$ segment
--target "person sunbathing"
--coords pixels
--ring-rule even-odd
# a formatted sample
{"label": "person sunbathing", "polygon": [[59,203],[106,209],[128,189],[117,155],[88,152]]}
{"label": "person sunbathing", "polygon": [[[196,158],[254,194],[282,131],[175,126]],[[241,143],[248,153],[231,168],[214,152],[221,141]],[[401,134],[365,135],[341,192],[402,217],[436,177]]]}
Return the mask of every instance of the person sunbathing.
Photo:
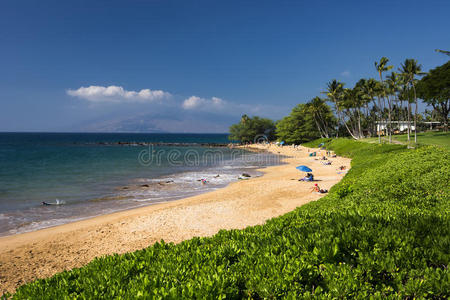
{"label": "person sunbathing", "polygon": [[303,178],[299,179],[299,181],[314,181],[314,177],[312,173],[307,173],[307,175]]}
{"label": "person sunbathing", "polygon": [[327,193],[328,191],[329,190],[323,189],[322,189],[317,185],[319,184],[315,184],[311,191],[312,192],[323,193]]}

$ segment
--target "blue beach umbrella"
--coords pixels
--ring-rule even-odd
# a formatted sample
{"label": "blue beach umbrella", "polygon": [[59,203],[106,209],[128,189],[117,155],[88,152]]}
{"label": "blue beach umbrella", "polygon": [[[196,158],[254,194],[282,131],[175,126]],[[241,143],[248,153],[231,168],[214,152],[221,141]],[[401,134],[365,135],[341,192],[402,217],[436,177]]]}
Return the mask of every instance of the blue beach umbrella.
{"label": "blue beach umbrella", "polygon": [[304,172],[312,172],[312,168],[311,170],[309,167],[302,165],[299,166],[295,168],[297,169]]}
{"label": "blue beach umbrella", "polygon": [[322,143],[317,146],[320,147],[324,146],[324,143]]}
{"label": "blue beach umbrella", "polygon": [[280,145],[284,145],[285,143],[286,142],[282,141],[281,140]]}

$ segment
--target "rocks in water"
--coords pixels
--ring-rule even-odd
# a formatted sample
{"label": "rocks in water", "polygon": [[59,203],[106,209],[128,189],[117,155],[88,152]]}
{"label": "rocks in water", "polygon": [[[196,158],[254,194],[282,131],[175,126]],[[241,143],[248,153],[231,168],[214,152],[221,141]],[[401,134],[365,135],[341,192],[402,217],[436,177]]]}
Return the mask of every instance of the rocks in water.
{"label": "rocks in water", "polygon": [[251,177],[251,175],[247,173],[244,173],[240,176],[245,177]]}
{"label": "rocks in water", "polygon": [[151,186],[148,184],[142,184],[141,187],[147,187],[147,188]]}

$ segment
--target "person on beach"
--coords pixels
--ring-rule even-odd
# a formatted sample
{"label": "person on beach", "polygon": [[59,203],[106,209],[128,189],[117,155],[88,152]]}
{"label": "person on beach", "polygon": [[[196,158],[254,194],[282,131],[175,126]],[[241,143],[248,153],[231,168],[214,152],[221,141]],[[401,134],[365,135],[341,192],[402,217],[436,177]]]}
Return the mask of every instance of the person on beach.
{"label": "person on beach", "polygon": [[325,189],[321,189],[318,185],[319,184],[315,184],[311,191],[312,192],[322,193],[326,193],[329,192]]}
{"label": "person on beach", "polygon": [[303,178],[299,179],[299,181],[314,181],[314,177],[312,173],[307,173],[307,175]]}

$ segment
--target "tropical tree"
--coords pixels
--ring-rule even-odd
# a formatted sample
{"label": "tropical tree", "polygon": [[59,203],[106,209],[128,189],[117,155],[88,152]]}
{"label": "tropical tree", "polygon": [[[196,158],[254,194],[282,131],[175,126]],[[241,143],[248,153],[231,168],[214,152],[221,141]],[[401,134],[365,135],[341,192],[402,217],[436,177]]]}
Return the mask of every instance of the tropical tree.
{"label": "tropical tree", "polygon": [[401,108],[401,101],[399,100],[398,93],[400,89],[401,79],[400,81],[400,76],[395,72],[391,72],[391,74],[385,77],[388,79],[386,80],[388,93],[391,97],[392,107],[397,106],[396,113],[397,114],[391,113],[391,118],[392,116],[394,120],[400,121],[402,117],[400,114],[401,113],[401,109],[402,108],[398,109],[400,105]]}
{"label": "tropical tree", "polygon": [[310,108],[305,104],[299,104],[294,107],[290,114],[279,121],[276,125],[276,135],[279,140],[283,140],[287,143],[292,143],[297,144],[313,140],[319,138],[321,134],[314,121],[313,116],[310,112]]}
{"label": "tropical tree", "polygon": [[333,80],[327,83],[327,88],[325,92],[324,92],[327,96],[328,100],[334,105],[334,111],[336,112],[337,118],[338,119],[337,123],[338,129],[340,124],[342,120],[340,110],[339,103],[342,98],[343,94],[343,89],[344,83],[339,82],[335,79],[333,79]]}
{"label": "tropical tree", "polygon": [[[410,138],[410,118],[411,102],[413,97],[411,95],[411,90],[407,82],[407,81],[402,74],[399,74],[399,87],[397,96],[400,103],[400,110],[401,118],[403,121],[407,121],[408,126],[407,127],[407,135],[408,137],[407,139],[409,142]],[[405,109],[403,106],[405,102]]]}
{"label": "tropical tree", "polygon": [[350,89],[345,89],[343,94],[341,108],[342,106],[342,114],[344,123],[349,133],[353,138],[358,139],[363,138],[363,134],[361,125],[361,121],[362,117],[361,108],[364,107],[367,97],[361,87],[357,84],[354,88]]}
{"label": "tropical tree", "polygon": [[445,54],[446,55],[450,56],[450,51],[448,51],[436,49],[435,51],[441,53]]}
{"label": "tropical tree", "polygon": [[315,97],[307,103],[306,102],[306,107],[313,118],[317,128],[320,133],[321,137],[329,138],[334,125],[335,121],[331,108],[327,105],[325,101],[319,97]]}
{"label": "tropical tree", "polygon": [[239,123],[231,125],[229,131],[230,131],[229,140],[236,140],[244,143],[253,142],[258,135],[264,135],[270,140],[274,139],[275,127],[275,123],[271,120],[266,118],[262,118],[255,116],[251,118],[246,115],[243,115]]}
{"label": "tropical tree", "polygon": [[[377,71],[378,71],[383,92],[383,102],[385,98],[386,100],[386,91],[384,83],[382,73],[388,71],[394,67],[392,66],[388,66],[389,59],[385,57],[382,57],[379,62],[375,62],[374,64]],[[389,141],[390,143],[392,138],[391,135],[391,104],[388,96],[387,101],[388,99],[388,108],[389,106],[388,117],[389,121],[388,122],[388,131]],[[381,137],[379,133],[379,142],[381,142]],[[380,114],[380,124],[381,122],[381,116]]]}
{"label": "tropical tree", "polygon": [[248,115],[244,114],[245,115],[242,115],[241,119],[241,123],[244,124],[250,120],[248,119],[250,119]]}
{"label": "tropical tree", "polygon": [[450,111],[450,61],[443,65],[431,70],[426,76],[421,79],[417,86],[417,92],[419,97],[427,104],[432,106],[434,111],[438,113],[440,118],[444,124],[444,130],[447,131],[448,129],[448,118]]}
{"label": "tropical tree", "polygon": [[[372,135],[374,129],[374,127],[376,131],[375,123],[374,125],[376,118],[376,111],[377,107],[375,101],[378,90],[379,84],[375,79],[371,78],[369,78],[369,79],[362,82],[360,80],[361,84],[361,87],[365,93],[367,98],[366,97],[367,101],[365,103],[367,112],[366,116],[366,120],[368,123],[368,127],[370,130],[370,135]],[[371,111],[369,107],[369,106],[373,102]]]}
{"label": "tropical tree", "polygon": [[399,69],[402,73],[405,79],[411,86],[413,91],[415,107],[414,120],[414,140],[416,144],[417,142],[417,120],[418,106],[416,88],[416,84],[417,82],[415,78],[416,76],[425,74],[421,72],[421,70],[422,66],[414,59],[406,59]]}

